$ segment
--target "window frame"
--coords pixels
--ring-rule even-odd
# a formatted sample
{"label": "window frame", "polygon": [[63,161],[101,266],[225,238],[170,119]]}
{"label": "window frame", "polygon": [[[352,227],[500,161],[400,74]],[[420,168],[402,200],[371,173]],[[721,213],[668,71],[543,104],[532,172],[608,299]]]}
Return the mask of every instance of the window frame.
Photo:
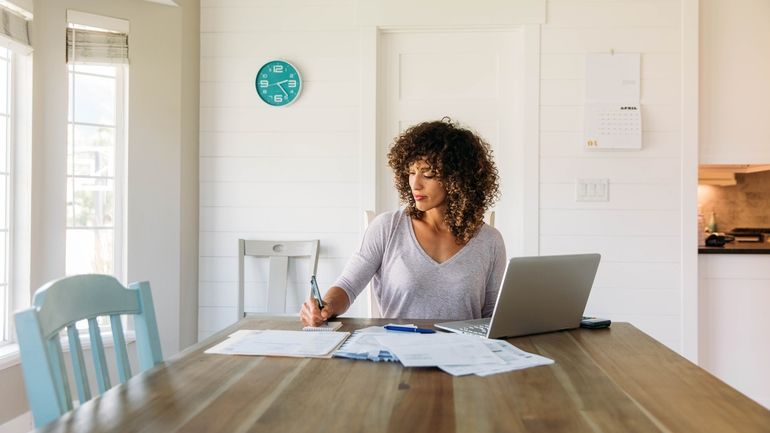
{"label": "window frame", "polygon": [[0,346],[13,342],[12,323],[11,322],[13,300],[12,296],[13,286],[12,282],[14,277],[12,256],[13,249],[14,213],[15,208],[14,193],[14,160],[15,154],[14,150],[15,144],[14,136],[15,132],[14,123],[15,118],[14,113],[14,100],[16,92],[14,91],[15,53],[11,48],[1,47],[8,52],[6,69],[7,77],[6,82],[0,84],[7,86],[6,95],[6,105],[7,112],[5,121],[6,125],[6,162],[7,172],[3,175],[7,176],[5,184],[5,209],[6,229],[0,228],[0,231],[5,231],[6,238],[5,251],[5,263],[1,264],[5,267],[5,286],[2,294],[3,300],[3,318],[0,331]]}
{"label": "window frame", "polygon": [[0,360],[4,357],[8,350],[12,350],[16,342],[13,312],[30,305],[31,295],[29,277],[30,263],[31,205],[31,150],[32,66],[31,49],[17,44],[0,44],[9,50],[9,83],[8,108],[9,112],[8,139],[9,150],[8,155],[8,163],[10,176],[7,195],[10,204],[8,211],[8,248],[6,306],[4,328],[5,334],[0,336]]}

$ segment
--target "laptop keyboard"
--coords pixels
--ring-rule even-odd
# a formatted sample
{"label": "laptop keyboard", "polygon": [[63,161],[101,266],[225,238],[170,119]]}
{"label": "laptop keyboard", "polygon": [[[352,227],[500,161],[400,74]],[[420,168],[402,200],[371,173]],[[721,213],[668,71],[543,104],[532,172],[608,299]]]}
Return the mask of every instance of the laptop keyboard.
{"label": "laptop keyboard", "polygon": [[459,331],[464,334],[469,334],[481,336],[486,337],[488,333],[489,329],[489,323],[485,323],[481,324],[475,324],[462,327],[458,328]]}

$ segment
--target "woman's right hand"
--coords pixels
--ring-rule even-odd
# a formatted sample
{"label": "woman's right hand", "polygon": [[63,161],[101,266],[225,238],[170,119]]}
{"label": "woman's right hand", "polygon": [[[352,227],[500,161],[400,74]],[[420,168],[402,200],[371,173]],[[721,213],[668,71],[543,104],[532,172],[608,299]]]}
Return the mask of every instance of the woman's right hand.
{"label": "woman's right hand", "polygon": [[309,297],[302,305],[300,313],[300,319],[304,326],[320,326],[330,318],[333,314],[332,303],[324,299],[324,308],[320,309],[316,300],[313,297]]}

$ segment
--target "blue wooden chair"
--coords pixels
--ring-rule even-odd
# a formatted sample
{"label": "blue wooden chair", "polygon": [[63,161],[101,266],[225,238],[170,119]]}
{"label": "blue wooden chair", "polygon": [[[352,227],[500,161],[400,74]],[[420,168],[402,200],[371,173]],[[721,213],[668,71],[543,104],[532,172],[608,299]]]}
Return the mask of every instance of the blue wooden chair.
{"label": "blue wooden chair", "polygon": [[112,387],[98,323],[97,316],[109,316],[111,325],[119,381],[123,383],[132,375],[127,353],[121,315],[133,315],[139,364],[142,371],[162,362],[162,354],[149,282],[132,283],[128,289],[112,276],[94,274],[65,277],[46,284],[35,293],[32,306],[15,314],[15,321],[27,394],[36,427],[45,425],[73,408],[72,399],[60,342],[60,332],[66,328],[72,364],[72,370],[80,403],[88,401],[92,396],[84,361],[79,332],[75,325],[77,321],[87,318],[96,383],[100,394]]}

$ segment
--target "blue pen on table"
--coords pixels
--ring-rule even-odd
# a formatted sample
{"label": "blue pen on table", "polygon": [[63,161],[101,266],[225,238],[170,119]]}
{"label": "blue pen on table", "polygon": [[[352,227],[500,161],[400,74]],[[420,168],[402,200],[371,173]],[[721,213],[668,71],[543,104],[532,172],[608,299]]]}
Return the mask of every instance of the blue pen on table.
{"label": "blue pen on table", "polygon": [[421,328],[405,326],[385,325],[384,327],[386,330],[404,332],[410,332],[426,334],[430,333],[434,333],[437,331],[430,329]]}
{"label": "blue pen on table", "polygon": [[317,301],[319,309],[323,309],[324,308],[324,304],[318,287],[315,275],[311,275],[311,296]]}

